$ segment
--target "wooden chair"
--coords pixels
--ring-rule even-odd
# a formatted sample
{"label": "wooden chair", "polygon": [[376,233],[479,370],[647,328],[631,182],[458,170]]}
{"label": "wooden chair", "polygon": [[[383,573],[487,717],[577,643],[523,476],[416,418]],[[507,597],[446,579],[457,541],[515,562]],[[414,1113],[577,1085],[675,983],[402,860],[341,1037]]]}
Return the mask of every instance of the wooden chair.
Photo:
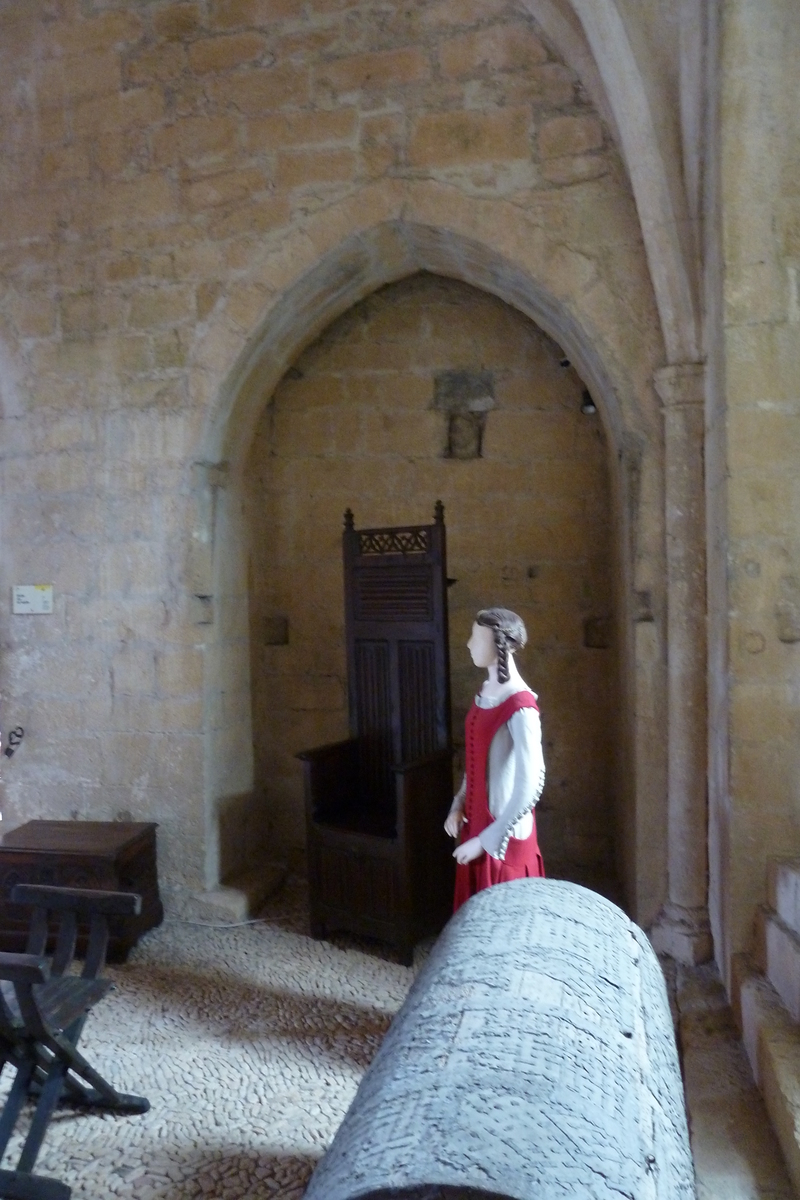
{"label": "wooden chair", "polygon": [[[25,954],[0,952],[0,1060],[17,1070],[0,1119],[0,1158],[4,1154],[27,1099],[36,1105],[16,1170],[0,1170],[0,1196],[18,1200],[68,1200],[72,1189],[59,1181],[32,1174],[50,1118],[59,1101],[87,1108],[142,1114],[150,1108],[147,1099],[117,1092],[84,1058],[76,1047],[89,1011],[115,985],[97,976],[104,966],[109,938],[108,917],[138,915],[142,899],[136,894],[17,884],[11,894],[12,903],[34,906]],[[80,975],[72,972],[80,921],[89,923],[87,951]],[[59,917],[52,959],[47,959],[51,913]]]}
{"label": "wooden chair", "polygon": [[395,945],[406,963],[411,961],[415,941],[440,930],[451,911],[453,886],[452,845],[442,829],[452,798],[445,514],[438,502],[433,525],[355,530],[352,511],[346,511],[343,535],[346,640],[350,737],[344,741],[301,753],[304,775],[312,935],[322,937],[336,929],[368,935]]}

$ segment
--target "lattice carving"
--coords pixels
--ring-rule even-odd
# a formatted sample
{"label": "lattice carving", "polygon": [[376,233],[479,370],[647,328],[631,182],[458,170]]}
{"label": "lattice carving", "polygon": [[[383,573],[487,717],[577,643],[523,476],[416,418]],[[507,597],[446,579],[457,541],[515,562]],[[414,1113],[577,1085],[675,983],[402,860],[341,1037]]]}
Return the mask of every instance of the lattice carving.
{"label": "lattice carving", "polygon": [[427,554],[430,550],[430,528],[426,526],[393,529],[358,531],[358,551],[360,555],[411,554]]}
{"label": "lattice carving", "polygon": [[436,502],[433,525],[356,530],[352,510],[345,512],[342,533],[346,627],[349,739],[303,753],[308,828],[310,924],[315,938],[337,928],[394,942],[404,962],[411,962],[411,947],[419,937],[442,928],[452,905],[452,851],[442,827],[451,799],[446,572],[446,540],[443,503]]}
{"label": "lattice carving", "polygon": [[431,568],[427,563],[413,566],[383,567],[379,570],[365,569],[357,571],[355,575],[355,614],[357,620],[372,621],[427,621],[433,618],[433,598],[431,580]]}
{"label": "lattice carving", "polygon": [[435,646],[431,641],[418,642],[402,641],[398,647],[398,660],[401,709],[404,715],[401,733],[402,739],[402,757],[404,762],[410,762],[429,754],[438,748],[437,733],[435,657]]}
{"label": "lattice carving", "polygon": [[390,654],[388,642],[360,640],[356,644],[355,666],[356,674],[355,684],[357,701],[357,731],[361,739],[360,764],[362,794],[372,797],[373,802],[385,804],[392,796],[392,779],[391,768],[393,759],[390,678]]}

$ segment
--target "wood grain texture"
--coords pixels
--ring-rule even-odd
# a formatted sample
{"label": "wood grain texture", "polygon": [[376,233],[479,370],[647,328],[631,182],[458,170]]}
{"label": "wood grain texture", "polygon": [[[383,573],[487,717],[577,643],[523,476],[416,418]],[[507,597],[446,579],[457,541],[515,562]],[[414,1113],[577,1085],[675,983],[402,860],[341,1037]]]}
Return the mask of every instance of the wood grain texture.
{"label": "wood grain texture", "polygon": [[562,881],[524,879],[493,887],[472,898],[448,924],[392,1026],[328,1152],[313,1176],[304,1200],[549,1200],[694,1200],[695,1188],[679,1067],[663,977],[647,938],[617,907],[591,891]]}
{"label": "wood grain texture", "polygon": [[346,510],[343,534],[343,558],[350,742],[302,752],[304,772],[311,933],[319,938],[339,929],[393,943],[408,966],[413,960],[413,947],[420,938],[439,932],[450,914],[454,871],[452,846],[443,828],[452,798],[446,547],[443,505],[437,501],[434,525],[355,530],[352,510]]}
{"label": "wood grain texture", "polygon": [[[31,820],[4,835],[0,849],[0,951],[19,952],[28,949],[29,905],[44,902],[52,912],[65,906],[79,915],[78,950],[84,954],[89,936],[89,913],[101,910],[111,917],[108,956],[110,961],[123,961],[142,934],[162,922],[163,908],[159,892],[156,838],[157,824],[148,822]],[[16,887],[23,889],[11,899]],[[58,899],[63,888],[67,893]],[[56,935],[52,926],[51,939]]]}

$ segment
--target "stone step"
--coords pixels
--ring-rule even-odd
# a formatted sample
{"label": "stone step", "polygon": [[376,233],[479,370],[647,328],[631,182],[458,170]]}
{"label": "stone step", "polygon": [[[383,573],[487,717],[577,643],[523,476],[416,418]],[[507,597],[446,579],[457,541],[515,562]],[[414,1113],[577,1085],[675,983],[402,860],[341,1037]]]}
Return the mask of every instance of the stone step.
{"label": "stone step", "polygon": [[673,995],[679,1019],[679,1036],[697,1184],[697,1200],[796,1200],[777,1138],[768,1115],[764,1100],[755,1083],[723,984],[713,963],[698,967],[667,963],[668,994]]}
{"label": "stone step", "polygon": [[250,868],[226,879],[225,883],[212,890],[195,895],[192,915],[212,923],[239,923],[254,917],[267,899],[283,885],[287,872],[285,865],[277,863],[265,863],[256,868]]}
{"label": "stone step", "polygon": [[755,925],[755,964],[773,986],[793,1020],[800,1023],[800,937],[771,909],[764,907],[757,911]]}
{"label": "stone step", "polygon": [[800,938],[800,858],[776,858],[769,862],[767,875],[768,905],[788,928]]}
{"label": "stone step", "polygon": [[774,1129],[777,1135],[796,1194],[800,1196],[800,1092],[797,1085],[800,1078],[800,1027],[791,1017],[776,990],[758,969],[758,964],[747,955],[741,954],[733,958],[732,994],[734,1015],[739,1028],[755,1080],[763,1096]]}

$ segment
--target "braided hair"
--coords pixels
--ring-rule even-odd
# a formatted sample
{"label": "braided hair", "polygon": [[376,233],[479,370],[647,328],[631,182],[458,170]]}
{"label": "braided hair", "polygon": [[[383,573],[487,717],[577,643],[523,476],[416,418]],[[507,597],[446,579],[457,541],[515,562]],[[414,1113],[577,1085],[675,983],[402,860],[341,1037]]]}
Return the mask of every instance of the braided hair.
{"label": "braided hair", "polygon": [[523,648],[527,641],[527,632],[523,620],[514,612],[500,606],[478,611],[475,621],[477,625],[487,627],[492,630],[498,657],[497,676],[499,682],[504,683],[509,680],[508,655]]}

